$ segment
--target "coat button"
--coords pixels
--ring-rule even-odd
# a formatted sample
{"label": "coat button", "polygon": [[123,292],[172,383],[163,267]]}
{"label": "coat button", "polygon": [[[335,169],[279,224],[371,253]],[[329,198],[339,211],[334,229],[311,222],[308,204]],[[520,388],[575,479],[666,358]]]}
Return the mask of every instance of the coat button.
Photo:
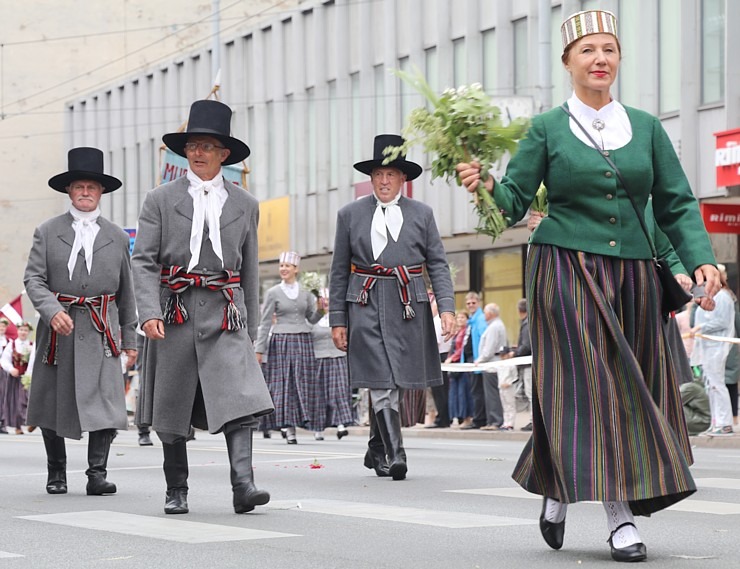
{"label": "coat button", "polygon": [[199,303],[200,306],[204,306],[205,305],[205,301],[204,300],[200,300]]}
{"label": "coat button", "polygon": [[606,194],[606,198],[607,200],[611,200],[613,199],[613,195],[611,194]]}
{"label": "coat button", "polygon": [[603,155],[607,157],[609,156],[609,151],[606,151],[606,150],[602,152]]}
{"label": "coat button", "polygon": [[82,284],[81,287],[83,290],[86,289],[87,289],[88,285],[86,284]]}
{"label": "coat button", "polygon": [[609,220],[609,221],[611,224],[615,224],[616,222],[616,218],[612,217]]}
{"label": "coat button", "polygon": [[615,247],[616,245],[616,241],[613,240],[609,242],[610,247]]}
{"label": "coat button", "polygon": [[81,341],[85,340],[84,339],[84,335],[79,335],[78,338]]}
{"label": "coat button", "polygon": [[605,173],[605,177],[610,178],[612,177],[612,172],[610,171],[606,171]]}

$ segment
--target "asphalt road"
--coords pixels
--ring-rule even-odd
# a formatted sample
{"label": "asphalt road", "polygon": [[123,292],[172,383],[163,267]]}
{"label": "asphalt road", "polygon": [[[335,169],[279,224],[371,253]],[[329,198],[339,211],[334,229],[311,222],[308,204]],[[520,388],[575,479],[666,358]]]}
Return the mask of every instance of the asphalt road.
{"label": "asphalt road", "polygon": [[[587,503],[570,506],[563,550],[550,551],[538,533],[540,497],[524,494],[509,477],[523,444],[523,437],[483,437],[484,433],[458,434],[445,431],[408,432],[405,439],[409,460],[409,476],[404,482],[378,478],[362,466],[366,435],[357,431],[340,441],[328,430],[326,441],[314,442],[309,434],[299,432],[299,445],[289,447],[278,435],[268,440],[255,438],[255,480],[273,495],[270,504],[244,516],[233,514],[226,450],[223,437],[200,433],[190,445],[190,515],[166,516],[163,512],[164,480],[161,468],[161,447],[138,447],[135,431],[119,433],[109,459],[109,479],[118,485],[117,495],[100,497],[85,496],[86,441],[67,441],[69,493],[58,497],[45,494],[45,459],[40,433],[0,436],[0,569],[129,568],[302,568],[345,569],[418,568],[429,569],[614,567],[606,541],[608,534],[602,505]],[[730,447],[698,447],[693,473],[701,490],[674,509],[638,521],[651,567],[724,568],[740,567],[740,448]]]}

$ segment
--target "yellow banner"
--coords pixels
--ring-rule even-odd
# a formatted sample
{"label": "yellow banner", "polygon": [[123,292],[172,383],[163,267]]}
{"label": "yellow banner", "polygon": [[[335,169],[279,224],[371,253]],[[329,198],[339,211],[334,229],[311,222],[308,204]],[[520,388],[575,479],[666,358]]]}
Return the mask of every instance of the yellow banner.
{"label": "yellow banner", "polygon": [[290,201],[289,196],[260,202],[260,219],[258,232],[259,246],[259,261],[267,261],[278,259],[281,252],[291,250],[289,225],[290,217]]}

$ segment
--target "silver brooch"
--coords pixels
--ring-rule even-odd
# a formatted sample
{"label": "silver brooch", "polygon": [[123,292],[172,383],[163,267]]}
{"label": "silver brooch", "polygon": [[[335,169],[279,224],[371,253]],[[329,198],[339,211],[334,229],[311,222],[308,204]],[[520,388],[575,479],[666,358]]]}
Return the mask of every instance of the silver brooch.
{"label": "silver brooch", "polygon": [[592,126],[595,130],[600,131],[604,129],[605,125],[604,121],[598,118],[597,118],[593,120],[592,125]]}

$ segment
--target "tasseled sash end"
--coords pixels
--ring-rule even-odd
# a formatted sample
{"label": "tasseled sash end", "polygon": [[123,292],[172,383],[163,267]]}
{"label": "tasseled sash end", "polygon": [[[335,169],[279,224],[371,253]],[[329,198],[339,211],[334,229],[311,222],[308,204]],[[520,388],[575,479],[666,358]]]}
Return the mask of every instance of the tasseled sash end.
{"label": "tasseled sash end", "polygon": [[189,317],[188,313],[180,296],[180,294],[174,293],[167,299],[165,306],[163,315],[165,323],[172,324],[182,324],[187,321]]}
{"label": "tasseled sash end", "polygon": [[415,316],[415,312],[412,307],[410,303],[405,303],[404,305],[403,318],[405,320],[409,320],[414,318]]}
{"label": "tasseled sash end", "polygon": [[246,324],[237,306],[233,301],[229,301],[224,308],[224,315],[221,330],[236,331],[246,328]]}

